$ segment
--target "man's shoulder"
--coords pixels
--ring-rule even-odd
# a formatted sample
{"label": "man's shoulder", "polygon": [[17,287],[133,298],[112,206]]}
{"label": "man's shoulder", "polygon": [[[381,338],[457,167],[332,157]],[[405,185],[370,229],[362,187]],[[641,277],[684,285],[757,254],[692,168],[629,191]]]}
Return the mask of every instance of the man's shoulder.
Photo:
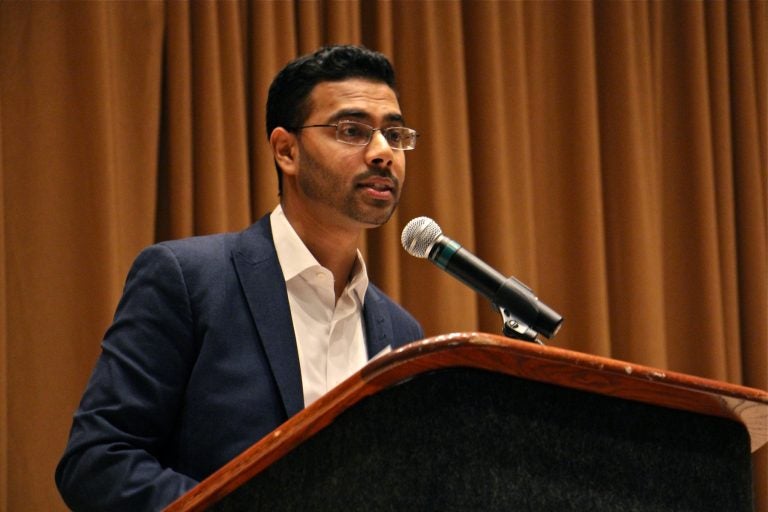
{"label": "man's shoulder", "polygon": [[424,338],[423,330],[419,322],[403,307],[396,302],[377,287],[371,283],[368,288],[365,301],[366,317],[368,321],[375,322],[382,328],[391,332],[390,342],[393,349],[411,342],[419,340]]}
{"label": "man's shoulder", "polygon": [[194,236],[158,242],[149,248],[159,248],[168,250],[178,256],[204,257],[208,255],[214,257],[225,254],[229,254],[243,244],[254,246],[254,242],[272,244],[269,232],[266,228],[270,224],[262,218],[241,231],[228,232]]}
{"label": "man's shoulder", "polygon": [[385,293],[373,283],[369,283],[366,295],[366,305],[374,303],[378,307],[382,307],[387,309],[393,320],[415,325],[420,327],[418,321],[403,307]]}
{"label": "man's shoulder", "polygon": [[158,242],[154,246],[168,249],[175,253],[196,252],[205,252],[219,248],[232,246],[240,235],[241,232],[227,232],[225,233],[219,233],[193,236],[184,238],[166,240]]}
{"label": "man's shoulder", "polygon": [[144,248],[137,257],[135,264],[141,266],[149,262],[160,264],[164,261],[173,265],[188,269],[210,266],[217,266],[230,260],[236,253],[245,251],[251,254],[258,254],[268,251],[273,245],[269,231],[261,220],[241,231],[211,234],[161,241]]}

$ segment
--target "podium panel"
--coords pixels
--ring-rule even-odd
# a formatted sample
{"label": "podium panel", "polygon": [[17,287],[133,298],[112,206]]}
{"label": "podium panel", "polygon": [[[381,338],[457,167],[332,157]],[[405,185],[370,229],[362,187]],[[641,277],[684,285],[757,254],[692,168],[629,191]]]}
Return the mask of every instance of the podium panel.
{"label": "podium panel", "polygon": [[768,434],[759,429],[768,423],[768,393],[577,353],[479,334],[463,334],[425,340],[370,363],[365,369],[308,408],[173,504],[168,510],[260,511],[265,510],[404,510],[713,511],[753,511],[750,449],[763,444]]}

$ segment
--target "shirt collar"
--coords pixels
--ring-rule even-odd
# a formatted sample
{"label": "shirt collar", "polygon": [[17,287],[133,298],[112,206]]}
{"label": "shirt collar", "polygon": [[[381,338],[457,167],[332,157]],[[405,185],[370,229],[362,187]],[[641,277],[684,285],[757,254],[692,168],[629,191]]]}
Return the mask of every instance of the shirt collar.
{"label": "shirt collar", "polygon": [[[286,283],[308,270],[322,267],[295,231],[285,215],[279,203],[270,215],[272,234],[278,258]],[[361,253],[358,249],[350,281],[345,290],[354,293],[362,305],[369,282],[366,266]]]}

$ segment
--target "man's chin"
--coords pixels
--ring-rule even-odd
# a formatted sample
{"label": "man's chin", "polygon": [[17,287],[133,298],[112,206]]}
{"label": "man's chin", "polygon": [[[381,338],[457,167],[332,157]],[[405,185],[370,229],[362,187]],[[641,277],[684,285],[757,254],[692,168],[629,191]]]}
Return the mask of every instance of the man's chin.
{"label": "man's chin", "polygon": [[396,204],[390,203],[380,208],[373,208],[369,207],[362,211],[355,212],[351,217],[362,224],[367,228],[373,228],[378,227],[386,223],[392,216],[396,208]]}

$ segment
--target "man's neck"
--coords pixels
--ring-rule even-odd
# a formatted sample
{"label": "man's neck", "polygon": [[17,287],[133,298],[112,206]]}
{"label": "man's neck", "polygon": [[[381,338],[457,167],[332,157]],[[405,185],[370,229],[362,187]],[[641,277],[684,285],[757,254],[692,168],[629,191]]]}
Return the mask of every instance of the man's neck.
{"label": "man's neck", "polygon": [[351,277],[356,262],[358,245],[361,233],[360,229],[353,230],[341,228],[322,221],[314,217],[300,214],[283,204],[283,210],[287,219],[307,248],[322,266],[330,270],[334,277],[334,285],[336,300],[340,297]]}

